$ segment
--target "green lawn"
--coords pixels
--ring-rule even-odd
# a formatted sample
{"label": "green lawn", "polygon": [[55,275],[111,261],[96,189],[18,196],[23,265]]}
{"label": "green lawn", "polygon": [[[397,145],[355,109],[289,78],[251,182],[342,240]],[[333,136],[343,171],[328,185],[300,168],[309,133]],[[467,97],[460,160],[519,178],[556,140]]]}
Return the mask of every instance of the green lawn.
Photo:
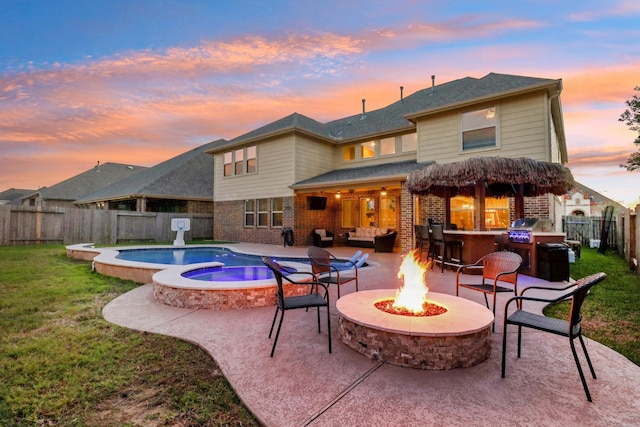
{"label": "green lawn", "polygon": [[[610,347],[628,358],[635,364],[640,366],[640,281],[634,272],[629,269],[622,258],[610,251],[603,255],[598,253],[596,249],[582,247],[581,258],[577,259],[575,263],[570,264],[571,277],[576,279],[602,271],[607,274],[607,279],[593,288],[587,298],[582,308],[583,320],[582,326],[584,335]],[[569,305],[568,301],[545,309],[545,315],[564,318],[568,317]]]}
{"label": "green lawn", "polygon": [[[136,332],[110,324],[102,318],[101,311],[106,303],[138,285],[91,272],[90,263],[66,258],[64,249],[59,246],[0,247],[0,373],[0,426],[197,426],[220,425],[257,426],[257,422],[241,403],[208,354],[197,347],[173,338]],[[615,349],[640,366],[640,281],[621,258],[611,252],[601,256],[595,249],[583,248],[581,258],[571,265],[571,277],[579,278],[598,271],[606,271],[608,278],[592,290],[584,305],[584,334]],[[567,304],[563,303],[547,309],[548,314],[566,318]]]}
{"label": "green lawn", "polygon": [[138,285],[91,272],[90,263],[68,259],[61,246],[0,247],[0,373],[0,426],[193,426],[222,425],[255,426],[257,422],[241,403],[208,354],[197,347],[173,338],[136,332],[110,324],[102,318],[101,311],[107,302]]}

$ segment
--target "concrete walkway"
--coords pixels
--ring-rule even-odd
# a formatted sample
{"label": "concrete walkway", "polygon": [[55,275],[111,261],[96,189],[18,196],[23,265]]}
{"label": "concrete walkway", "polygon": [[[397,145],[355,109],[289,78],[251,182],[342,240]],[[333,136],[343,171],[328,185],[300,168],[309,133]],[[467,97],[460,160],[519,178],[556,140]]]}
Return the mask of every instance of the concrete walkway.
{"label": "concrete walkway", "polygon": [[[342,344],[338,332],[338,320],[334,300],[332,314],[333,353],[328,354],[326,330],[317,335],[316,313],[297,310],[287,311],[274,357],[269,357],[272,342],[268,335],[275,307],[222,311],[183,309],[162,305],[153,299],[150,284],[139,287],[115,299],[104,308],[103,314],[107,321],[133,329],[172,336],[194,343],[209,352],[246,406],[266,426],[380,426],[399,425],[414,426],[629,426],[640,425],[640,368],[616,352],[592,340],[585,340],[598,378],[592,379],[580,351],[593,402],[587,400],[566,338],[527,330],[523,334],[522,358],[516,358],[516,327],[510,329],[506,379],[500,376],[503,307],[508,295],[498,294],[496,333],[492,334],[492,357],[475,367],[445,371],[426,371],[399,367],[371,361]],[[369,259],[380,265],[360,270],[360,289],[397,288],[400,254],[372,253]],[[243,244],[237,246],[245,251],[276,256],[306,256],[306,248]],[[446,270],[443,274],[435,270],[427,275],[430,291],[455,294],[455,274]],[[550,283],[520,275],[520,287]],[[481,293],[462,290],[460,296],[484,304]],[[334,255],[347,257],[353,254],[354,248],[331,248]],[[356,291],[352,282],[340,290],[345,293]]]}

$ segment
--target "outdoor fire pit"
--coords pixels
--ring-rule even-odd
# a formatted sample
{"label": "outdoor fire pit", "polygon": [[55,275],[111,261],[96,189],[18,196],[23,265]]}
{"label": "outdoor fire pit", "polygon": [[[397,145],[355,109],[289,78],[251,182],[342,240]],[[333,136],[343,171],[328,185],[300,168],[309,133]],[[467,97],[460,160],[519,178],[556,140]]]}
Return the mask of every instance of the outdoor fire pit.
{"label": "outdoor fire pit", "polygon": [[[434,370],[443,370],[477,365],[489,357],[491,350],[491,326],[494,320],[492,312],[484,306],[462,298],[440,293],[429,292],[424,281],[426,265],[418,262],[413,252],[406,257],[398,277],[404,276],[404,286],[399,289],[387,289],[360,291],[341,297],[336,304],[339,315],[341,340],[348,346],[373,360],[378,360],[398,366]],[[389,309],[392,300],[396,302],[404,300],[409,301],[409,307],[398,303],[396,309]]]}

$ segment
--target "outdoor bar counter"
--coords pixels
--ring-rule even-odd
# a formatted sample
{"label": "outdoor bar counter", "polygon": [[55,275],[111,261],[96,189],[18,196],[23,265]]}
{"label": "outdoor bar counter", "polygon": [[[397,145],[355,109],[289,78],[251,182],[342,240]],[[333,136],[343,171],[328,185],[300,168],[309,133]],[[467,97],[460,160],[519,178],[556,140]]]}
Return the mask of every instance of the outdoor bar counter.
{"label": "outdoor bar counter", "polygon": [[523,262],[519,272],[529,276],[538,277],[537,264],[537,245],[541,243],[563,243],[565,240],[565,233],[557,232],[531,232],[531,238],[529,243],[522,243],[510,242],[506,230],[479,231],[471,230],[444,230],[445,240],[459,240],[463,242],[462,251],[462,260],[464,264],[473,264],[483,256],[491,252],[498,250],[506,250],[517,253],[522,257]]}

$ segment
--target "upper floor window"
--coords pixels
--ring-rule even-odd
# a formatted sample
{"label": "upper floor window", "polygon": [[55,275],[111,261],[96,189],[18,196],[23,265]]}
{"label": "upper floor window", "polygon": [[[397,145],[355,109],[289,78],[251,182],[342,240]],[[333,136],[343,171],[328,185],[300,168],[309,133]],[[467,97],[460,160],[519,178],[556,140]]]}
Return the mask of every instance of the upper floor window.
{"label": "upper floor window", "polygon": [[224,167],[224,176],[230,176],[257,173],[257,150],[256,146],[251,146],[227,152],[223,155]]}
{"label": "upper floor window", "polygon": [[342,160],[345,162],[356,160],[368,159],[377,157],[397,155],[417,150],[417,133],[412,133],[399,136],[395,136],[378,139],[360,143],[353,144],[342,147]]}
{"label": "upper floor window", "polygon": [[368,141],[370,142],[361,143],[361,158],[370,158],[375,156],[375,142],[373,141]]}
{"label": "upper floor window", "polygon": [[389,138],[385,138],[380,140],[380,155],[382,156],[395,154],[396,150],[396,139],[395,137],[391,137]]}
{"label": "upper floor window", "polygon": [[402,152],[415,151],[417,150],[417,133],[413,133],[409,134],[406,134],[401,136],[401,148]]}
{"label": "upper floor window", "polygon": [[483,148],[498,147],[497,136],[497,112],[496,107],[491,107],[483,109],[469,112],[462,114],[462,150],[469,150]]}
{"label": "upper floor window", "polygon": [[356,146],[352,145],[350,146],[343,147],[343,160],[346,161],[355,160],[356,156]]}

